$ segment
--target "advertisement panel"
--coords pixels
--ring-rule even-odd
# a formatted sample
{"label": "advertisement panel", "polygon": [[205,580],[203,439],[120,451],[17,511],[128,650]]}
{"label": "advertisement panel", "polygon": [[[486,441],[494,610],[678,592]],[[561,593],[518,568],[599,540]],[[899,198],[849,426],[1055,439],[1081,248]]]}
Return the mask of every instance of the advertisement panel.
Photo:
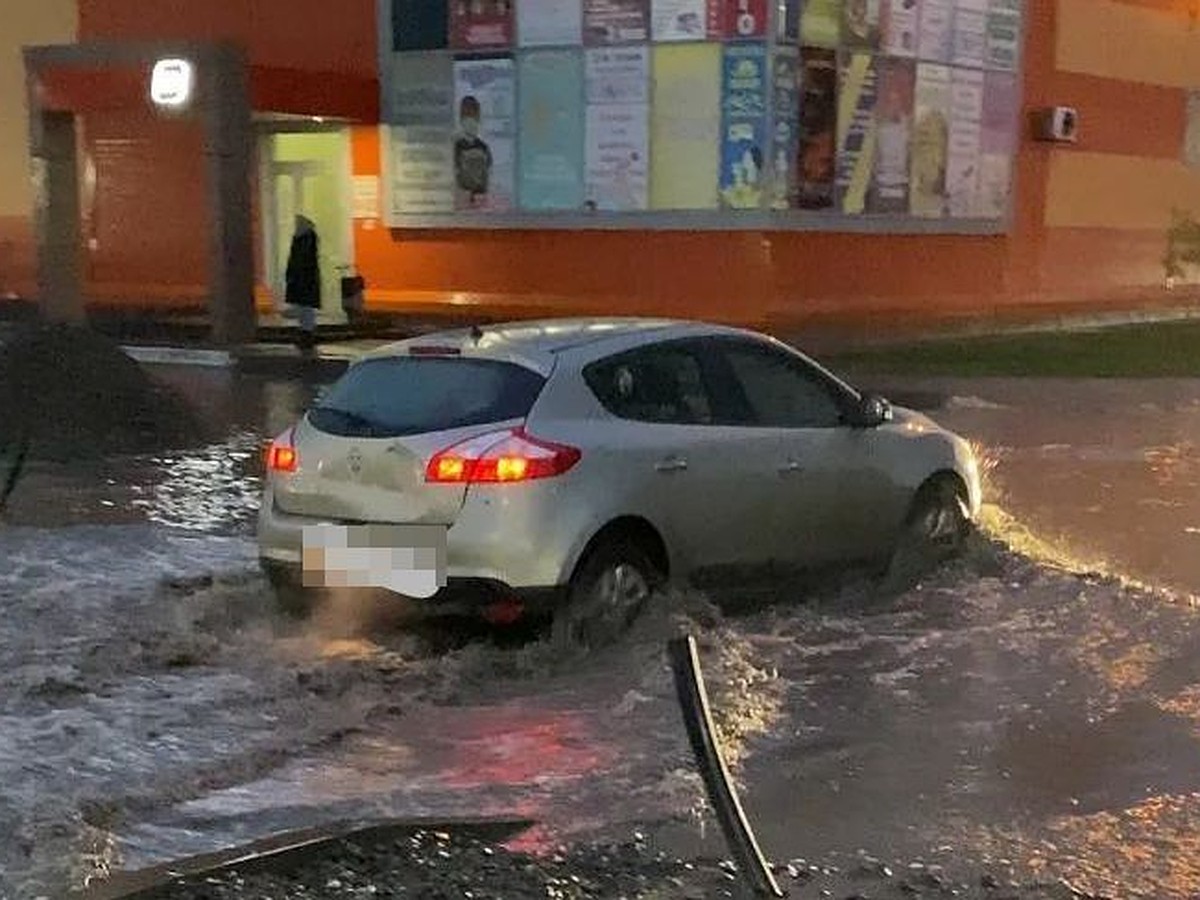
{"label": "advertisement panel", "polygon": [[707,34],[709,17],[708,0],[652,0],[651,14],[652,38],[655,42],[695,41],[704,40]]}
{"label": "advertisement panel", "polygon": [[842,43],[844,47],[855,50],[877,49],[879,47],[881,0],[843,0]]}
{"label": "advertisement panel", "polygon": [[728,44],[724,50],[722,66],[722,126],[719,184],[722,207],[730,209],[759,209],[763,206],[767,141],[768,57],[766,44]]}
{"label": "advertisement panel", "polygon": [[948,149],[947,178],[948,211],[952,217],[975,217],[979,184],[979,164],[984,94],[984,73],[978,70],[955,69],[952,76],[950,129]]}
{"label": "advertisement panel", "polygon": [[989,69],[1008,71],[1017,71],[1020,49],[1021,25],[1021,0],[990,0],[987,19],[986,50],[986,64]]}
{"label": "advertisement panel", "polygon": [[772,73],[771,94],[773,126],[767,193],[767,203],[772,210],[785,210],[791,206],[796,190],[796,162],[799,140],[799,57],[795,48],[784,47],[775,49],[771,67]]}
{"label": "advertisement panel", "polygon": [[517,20],[517,39],[521,47],[570,46],[580,45],[582,38],[583,22],[582,0],[517,0],[516,10]]}
{"label": "advertisement panel", "polygon": [[455,93],[451,60],[440,57],[401,57],[393,60],[390,102],[390,122],[384,129],[385,213],[388,221],[395,221],[399,216],[450,212],[454,210],[453,117]]}
{"label": "advertisement panel", "polygon": [[986,53],[986,41],[988,6],[988,0],[956,0],[954,16],[954,30],[953,61],[956,66],[979,68],[983,66]]}
{"label": "advertisement panel", "polygon": [[916,67],[914,61],[903,59],[883,59],[878,62],[879,75],[878,100],[876,108],[877,130],[877,148],[873,187],[868,199],[868,211],[875,213],[903,214],[909,210],[910,151],[916,75]]}
{"label": "advertisement panel", "polygon": [[585,190],[585,207],[605,211],[632,211],[648,209],[649,125],[649,104],[589,104],[586,115]]}
{"label": "advertisement panel", "polygon": [[867,53],[856,53],[845,57],[842,73],[838,117],[837,194],[841,211],[850,214],[859,214],[865,211],[867,194],[873,180],[876,151],[876,129],[877,71],[874,57]]}
{"label": "advertisement panel", "polygon": [[466,50],[489,49],[509,49],[513,41],[513,13],[511,0],[450,0],[450,44],[452,48]]}
{"label": "advertisement panel", "polygon": [[910,211],[913,215],[923,217],[943,217],[946,212],[946,178],[951,98],[951,69],[945,66],[921,62],[917,68],[915,93],[913,133],[911,144]]}
{"label": "advertisement panel", "polygon": [[586,97],[588,103],[611,103],[644,104],[649,102],[650,62],[649,49],[645,46],[597,48],[585,50],[585,67]]}
{"label": "advertisement panel", "polygon": [[512,58],[456,60],[454,65],[455,105],[458,119],[453,144],[453,156],[455,183],[455,207],[460,210],[507,211],[513,204],[515,174],[514,69]]}
{"label": "advertisement panel", "polygon": [[520,145],[518,177],[518,202],[521,209],[540,210],[580,209],[584,201],[584,174],[585,107],[580,102],[583,92],[583,61],[581,51],[565,49],[533,51],[522,56],[518,68],[518,88],[520,95]]}
{"label": "advertisement panel", "polygon": [[912,58],[917,54],[919,26],[919,0],[883,0],[880,17],[880,47],[883,53],[892,56]]}
{"label": "advertisement panel", "polygon": [[954,11],[953,0],[922,0],[920,7],[918,54],[921,60],[944,63],[949,63],[953,54],[953,18]]}
{"label": "advertisement panel", "polygon": [[652,51],[651,186],[651,208],[661,210],[691,210],[714,209],[718,207],[718,161],[721,142],[721,45],[704,43],[655,46]]}
{"label": "advertisement panel", "polygon": [[796,207],[804,209],[827,209],[833,207],[836,168],[837,114],[838,110],[837,91],[838,75],[835,51],[804,48],[801,53],[801,85],[799,141],[798,146]]}
{"label": "advertisement panel", "polygon": [[449,43],[448,27],[449,11],[448,0],[391,0],[391,17],[392,49],[397,52],[446,49]]}
{"label": "advertisement panel", "polygon": [[[710,40],[746,40],[765,39],[768,27],[768,0],[709,0],[707,7],[708,17],[707,33]],[[794,0],[789,0],[794,10]]]}
{"label": "advertisement panel", "polygon": [[836,48],[840,45],[843,4],[843,0],[806,0],[802,8],[800,32],[802,44],[809,47]]}
{"label": "advertisement panel", "polygon": [[597,46],[648,41],[650,32],[649,11],[649,0],[584,0],[583,15],[584,43],[589,46]]}
{"label": "advertisement panel", "polygon": [[978,214],[984,218],[1002,219],[1009,209],[1012,186],[1013,159],[1017,145],[1015,128],[1020,102],[1019,83],[1015,75],[1003,72],[990,72],[985,75],[980,158]]}

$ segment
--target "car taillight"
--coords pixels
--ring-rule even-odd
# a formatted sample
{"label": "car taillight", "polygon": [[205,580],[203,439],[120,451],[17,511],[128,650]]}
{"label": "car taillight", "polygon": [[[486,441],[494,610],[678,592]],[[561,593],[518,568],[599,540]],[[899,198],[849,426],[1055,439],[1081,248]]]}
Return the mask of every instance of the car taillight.
{"label": "car taillight", "polygon": [[298,454],[292,440],[294,428],[282,436],[274,440],[267,450],[267,467],[268,471],[289,473],[296,471],[298,464]]}
{"label": "car taillight", "polygon": [[427,466],[426,481],[434,483],[510,483],[557,476],[567,472],[580,460],[582,453],[577,448],[534,438],[519,428],[500,432],[493,432],[466,440],[434,455]]}

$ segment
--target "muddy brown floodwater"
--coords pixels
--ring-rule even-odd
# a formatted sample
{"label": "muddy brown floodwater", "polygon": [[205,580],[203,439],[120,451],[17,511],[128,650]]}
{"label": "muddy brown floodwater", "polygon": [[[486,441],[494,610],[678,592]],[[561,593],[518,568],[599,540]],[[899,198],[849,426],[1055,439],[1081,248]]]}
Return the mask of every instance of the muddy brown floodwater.
{"label": "muddy brown floodwater", "polygon": [[0,898],[56,896],[69,884],[348,815],[517,815],[541,823],[520,845],[535,850],[571,840],[622,838],[638,827],[672,853],[724,856],[694,775],[663,654],[664,641],[683,630],[697,635],[723,730],[762,842],[771,858],[834,874],[873,865],[934,874],[946,885],[1043,878],[1117,896],[1185,898],[1200,892],[1200,622],[1191,593],[1200,589],[1195,447],[1200,441],[1200,387],[1190,382],[892,382],[877,385],[978,441],[995,466],[985,532],[966,556],[900,598],[882,599],[865,577],[799,594],[782,587],[769,606],[723,612],[695,592],[664,597],[621,646],[580,659],[537,640],[507,646],[476,638],[438,647],[401,627],[394,610],[377,610],[356,628],[287,630],[272,619],[252,540],[258,446],[307,404],[317,386],[209,371],[158,370],[207,416],[206,445],[77,467],[36,466],[18,488],[0,543],[0,799]]}

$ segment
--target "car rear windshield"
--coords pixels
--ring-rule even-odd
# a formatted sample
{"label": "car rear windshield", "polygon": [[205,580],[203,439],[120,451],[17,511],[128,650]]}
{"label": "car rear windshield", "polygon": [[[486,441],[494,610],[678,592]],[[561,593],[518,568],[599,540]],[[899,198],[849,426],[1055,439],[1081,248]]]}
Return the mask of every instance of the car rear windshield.
{"label": "car rear windshield", "polygon": [[546,380],[541,375],[518,365],[494,360],[396,357],[367,360],[352,367],[308,414],[309,423],[325,433],[341,436],[389,438],[500,422],[526,417]]}

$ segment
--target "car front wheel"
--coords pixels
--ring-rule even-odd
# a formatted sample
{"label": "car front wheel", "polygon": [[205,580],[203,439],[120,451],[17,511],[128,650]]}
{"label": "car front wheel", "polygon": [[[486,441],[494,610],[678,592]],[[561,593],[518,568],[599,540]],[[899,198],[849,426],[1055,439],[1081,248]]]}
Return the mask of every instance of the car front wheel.
{"label": "car front wheel", "polygon": [[970,528],[965,491],[952,478],[944,477],[927,482],[917,493],[896,544],[885,581],[891,587],[897,590],[906,590],[934,568],[962,551]]}
{"label": "car front wheel", "polygon": [[555,613],[553,624],[553,641],[560,646],[597,648],[612,644],[623,636],[646,606],[652,594],[662,586],[663,578],[645,553],[633,542],[623,539],[612,539],[604,542],[590,552],[571,580],[566,601]]}

